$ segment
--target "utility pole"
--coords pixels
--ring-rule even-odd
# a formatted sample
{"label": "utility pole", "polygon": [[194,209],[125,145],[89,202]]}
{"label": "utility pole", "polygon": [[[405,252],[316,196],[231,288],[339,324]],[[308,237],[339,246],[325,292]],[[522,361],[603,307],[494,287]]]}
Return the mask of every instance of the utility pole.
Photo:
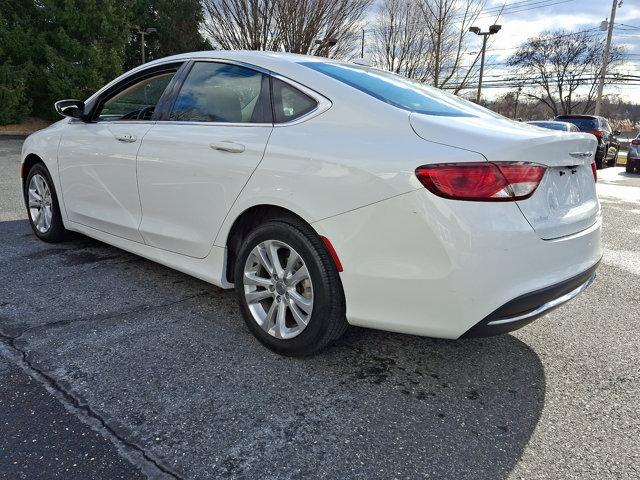
{"label": "utility pole", "polygon": [[365,34],[365,30],[363,27],[362,31],[361,48],[361,58],[364,59],[364,50]]}
{"label": "utility pole", "polygon": [[518,86],[517,91],[515,97],[514,113],[513,115],[515,121],[517,118],[518,107],[519,99],[523,86]]}
{"label": "utility pole", "polygon": [[142,64],[144,64],[146,60],[145,59],[145,35],[158,32],[156,28],[141,28],[137,26],[132,27],[136,34],[140,35],[141,39],[141,56]]}
{"label": "utility pole", "polygon": [[484,69],[485,57],[487,40],[489,36],[497,33],[501,30],[501,25],[494,25],[496,24],[490,26],[488,31],[482,32],[480,28],[473,26],[469,28],[469,31],[483,37],[483,40],[481,54],[481,62],[479,78],[477,94],[476,101],[479,104],[481,100],[481,96],[482,84]]}
{"label": "utility pole", "polygon": [[615,16],[619,0],[613,0],[609,23],[608,24],[608,29],[607,40],[605,46],[602,64],[598,86],[595,108],[595,115],[600,115],[602,104],[603,91],[606,74],[609,58],[610,49],[614,26]]}

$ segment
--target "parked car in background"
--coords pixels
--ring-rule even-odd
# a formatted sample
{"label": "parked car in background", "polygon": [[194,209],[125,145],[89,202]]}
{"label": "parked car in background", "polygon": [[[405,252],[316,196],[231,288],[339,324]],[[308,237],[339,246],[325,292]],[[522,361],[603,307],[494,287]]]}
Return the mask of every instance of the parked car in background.
{"label": "parked car in background", "polygon": [[631,173],[635,171],[640,171],[640,133],[630,142],[629,149],[627,156],[626,172]]}
{"label": "parked car in background", "polygon": [[601,116],[581,115],[560,115],[555,118],[556,121],[568,122],[576,125],[581,132],[586,132],[595,135],[598,140],[598,145],[595,158],[597,168],[600,169],[606,166],[615,166],[617,161],[620,144],[617,138],[621,132],[612,130],[607,119]]}
{"label": "parked car in background", "polygon": [[580,132],[579,128],[575,125],[569,122],[559,121],[529,121],[528,124],[548,129],[561,131],[572,132]]}
{"label": "parked car in background", "polygon": [[596,193],[593,155],[598,141],[591,135],[580,133],[559,134],[508,120],[466,100],[389,72],[324,58],[280,53],[211,51],[178,55],[144,64],[114,80],[85,101],[69,100],[55,104],[64,119],[28,137],[23,146],[21,171],[26,207],[35,235],[47,242],[62,241],[67,230],[80,232],[225,288],[234,288],[248,329],[266,346],[285,355],[312,354],[339,337],[349,324],[412,334],[452,339],[499,334],[520,328],[579,294],[592,282],[601,255],[601,210]]}

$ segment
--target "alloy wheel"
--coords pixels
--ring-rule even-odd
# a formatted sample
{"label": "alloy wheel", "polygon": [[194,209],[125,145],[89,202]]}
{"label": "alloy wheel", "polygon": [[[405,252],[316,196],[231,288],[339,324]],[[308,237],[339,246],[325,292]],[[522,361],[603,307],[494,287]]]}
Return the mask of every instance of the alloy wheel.
{"label": "alloy wheel", "polygon": [[275,338],[284,340],[294,338],[304,331],[310,320],[314,302],[313,286],[306,264],[300,255],[290,246],[282,241],[266,240],[255,246],[250,253],[245,263],[243,275],[244,296],[254,321],[266,332]]}
{"label": "alloy wheel", "polygon": [[28,206],[31,219],[36,229],[43,234],[47,233],[51,227],[53,215],[52,197],[50,188],[46,179],[40,174],[35,174],[30,179],[28,187]]}

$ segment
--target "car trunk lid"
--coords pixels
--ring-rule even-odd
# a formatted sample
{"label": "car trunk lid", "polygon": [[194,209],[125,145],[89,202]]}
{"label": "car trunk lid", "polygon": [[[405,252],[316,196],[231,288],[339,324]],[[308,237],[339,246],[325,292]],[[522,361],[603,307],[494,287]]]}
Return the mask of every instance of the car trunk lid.
{"label": "car trunk lid", "polygon": [[463,148],[481,154],[489,161],[515,161],[530,162],[545,165],[547,170],[539,186],[531,197],[516,203],[534,230],[545,240],[557,238],[573,234],[588,228],[596,222],[600,211],[591,164],[593,160],[597,143],[595,137],[589,134],[561,132],[539,128],[497,116],[443,117],[414,114],[410,115],[410,123],[417,135],[427,140]]}

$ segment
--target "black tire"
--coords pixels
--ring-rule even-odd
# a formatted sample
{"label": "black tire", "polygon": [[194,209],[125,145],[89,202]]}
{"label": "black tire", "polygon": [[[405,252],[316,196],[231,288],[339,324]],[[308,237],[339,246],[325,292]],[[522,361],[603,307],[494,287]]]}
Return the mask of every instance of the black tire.
{"label": "black tire", "polygon": [[634,168],[629,162],[628,160],[625,168],[627,173],[633,173],[635,169]]}
{"label": "black tire", "polygon": [[[302,222],[291,219],[270,220],[254,228],[245,238],[238,252],[234,274],[236,295],[247,326],[253,335],[264,345],[277,353],[289,356],[306,356],[316,353],[338,339],[346,331],[345,304],[344,295],[338,271],[332,258],[322,240],[312,228]],[[297,252],[306,266],[313,286],[313,305],[307,325],[297,336],[287,339],[276,338],[263,329],[253,317],[245,296],[244,275],[245,264],[254,247],[268,240],[282,242],[291,247]],[[267,302],[276,301],[268,298]]]}
{"label": "black tire", "polygon": [[[24,187],[23,194],[28,217],[33,231],[37,237],[46,242],[55,243],[63,241],[67,238],[68,232],[64,227],[60,211],[59,204],[54,184],[46,166],[42,163],[35,163],[28,172]],[[52,215],[49,228],[44,232],[40,231],[36,226],[30,212],[29,205],[29,199],[28,192],[30,183],[33,177],[38,174],[43,177],[50,192],[51,196],[51,205]]]}
{"label": "black tire", "polygon": [[613,167],[617,166],[618,158],[618,151],[616,151],[616,153],[613,159],[612,158],[612,162],[611,166]]}

